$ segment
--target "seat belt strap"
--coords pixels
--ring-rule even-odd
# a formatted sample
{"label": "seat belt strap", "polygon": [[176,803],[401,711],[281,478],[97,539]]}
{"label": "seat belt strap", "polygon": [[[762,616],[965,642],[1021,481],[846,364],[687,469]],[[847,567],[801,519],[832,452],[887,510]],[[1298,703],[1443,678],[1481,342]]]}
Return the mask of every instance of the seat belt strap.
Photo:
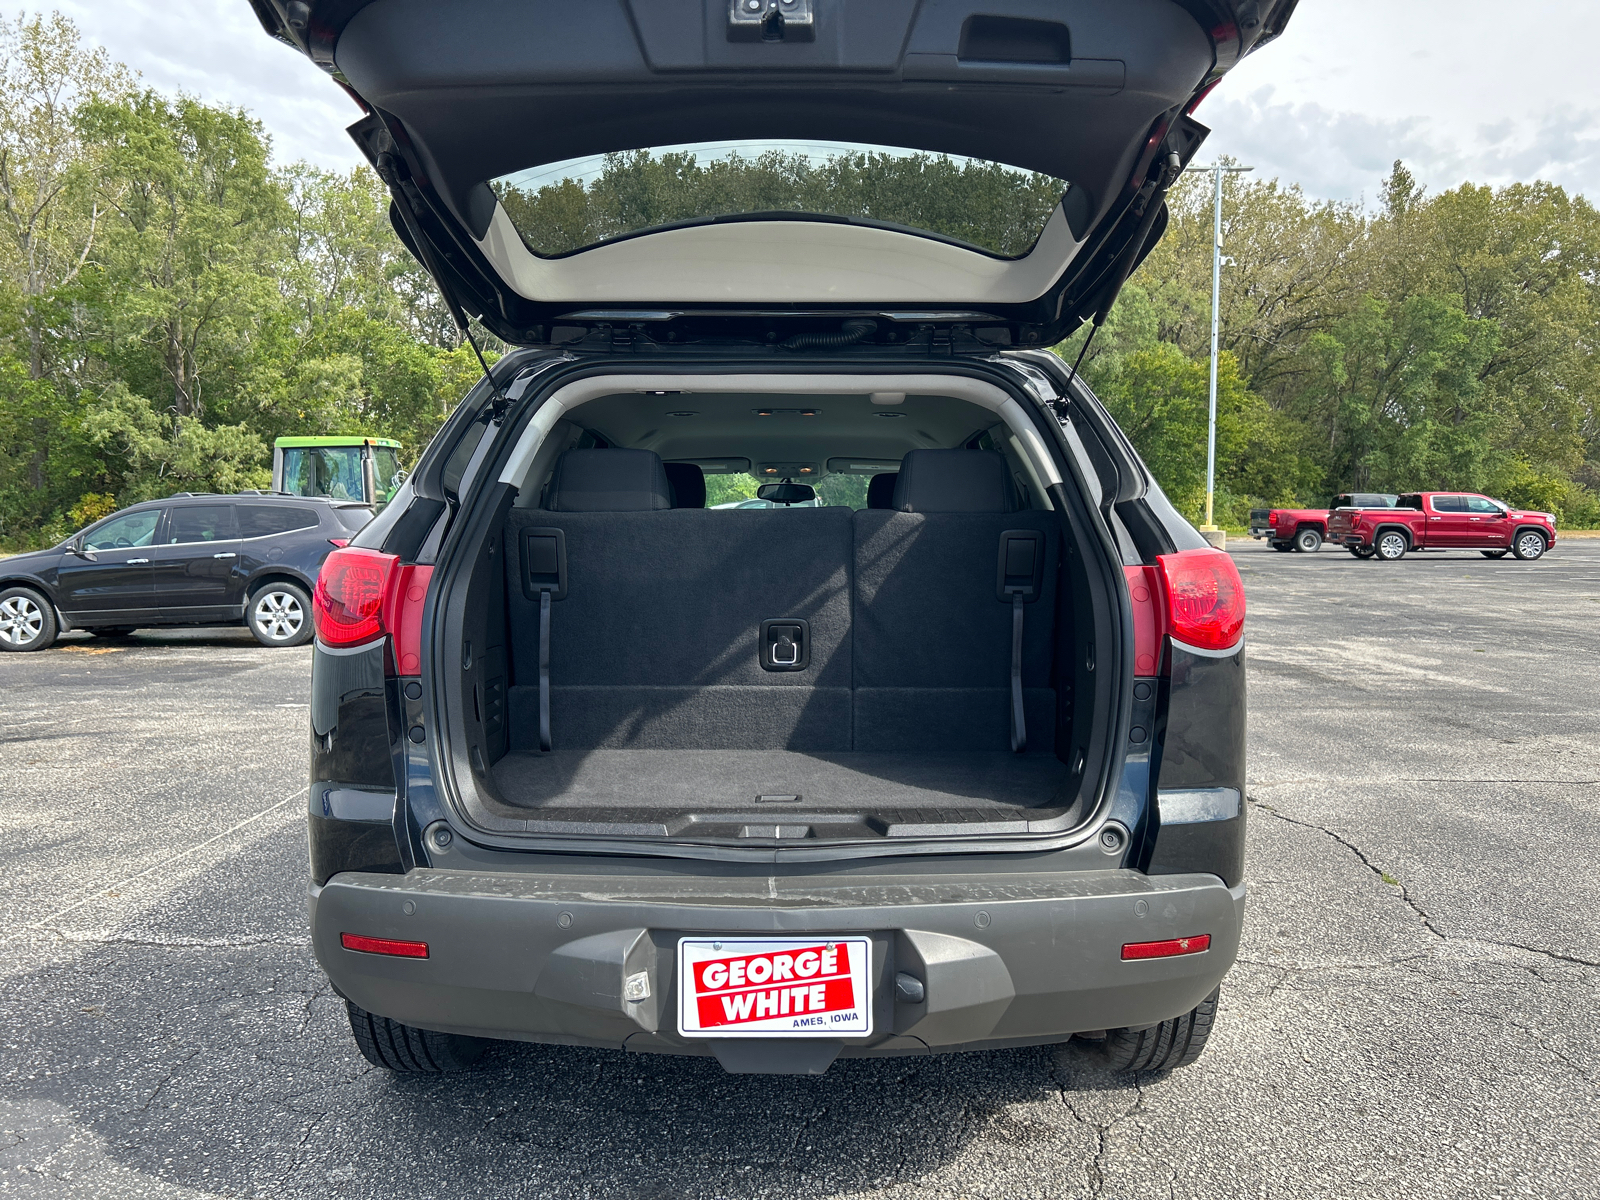
{"label": "seat belt strap", "polygon": [[548,588],[540,589],[539,660],[539,739],[541,752],[548,752],[552,749],[550,722],[550,623],[552,596]]}
{"label": "seat belt strap", "polygon": [[1011,746],[1013,753],[1022,753],[1026,747],[1026,726],[1022,682],[1022,659],[1024,616],[1024,598],[1020,591],[1012,594],[1012,614],[1011,697],[1012,721]]}

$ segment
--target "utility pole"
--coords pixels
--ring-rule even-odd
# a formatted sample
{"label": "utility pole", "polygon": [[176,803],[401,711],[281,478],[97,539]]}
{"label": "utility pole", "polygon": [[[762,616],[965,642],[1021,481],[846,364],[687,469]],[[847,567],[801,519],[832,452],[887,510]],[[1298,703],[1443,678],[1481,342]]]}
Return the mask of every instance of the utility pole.
{"label": "utility pole", "polygon": [[1225,546],[1225,534],[1214,525],[1214,502],[1219,338],[1220,276],[1222,262],[1222,179],[1224,174],[1249,172],[1255,168],[1249,166],[1227,165],[1220,162],[1205,166],[1189,166],[1186,171],[1211,171],[1214,177],[1214,220],[1209,383],[1209,408],[1205,516],[1201,531],[1213,545]]}

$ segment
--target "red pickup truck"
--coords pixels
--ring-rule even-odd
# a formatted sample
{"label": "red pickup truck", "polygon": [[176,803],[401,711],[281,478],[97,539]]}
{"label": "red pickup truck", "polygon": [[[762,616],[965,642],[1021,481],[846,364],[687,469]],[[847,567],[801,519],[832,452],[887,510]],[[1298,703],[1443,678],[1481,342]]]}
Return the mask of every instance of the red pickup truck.
{"label": "red pickup truck", "polygon": [[1411,551],[1471,549],[1491,558],[1502,558],[1510,553],[1523,560],[1539,559],[1556,541],[1555,518],[1549,513],[1517,510],[1482,495],[1451,492],[1426,492],[1402,495],[1392,510],[1341,508],[1330,513],[1327,537],[1359,557],[1397,561]]}
{"label": "red pickup truck", "polygon": [[1250,535],[1255,539],[1268,538],[1274,550],[1284,552],[1291,550],[1308,553],[1317,551],[1328,537],[1328,524],[1331,512],[1345,507],[1390,509],[1394,507],[1398,497],[1390,494],[1355,493],[1338,495],[1327,509],[1252,509],[1250,513]]}

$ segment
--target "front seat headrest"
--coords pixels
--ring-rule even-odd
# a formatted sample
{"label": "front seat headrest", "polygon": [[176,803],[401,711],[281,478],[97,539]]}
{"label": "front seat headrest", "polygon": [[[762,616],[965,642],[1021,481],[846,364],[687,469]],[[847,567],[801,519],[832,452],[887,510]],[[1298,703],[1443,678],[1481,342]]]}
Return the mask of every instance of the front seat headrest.
{"label": "front seat headrest", "polygon": [[703,470],[695,463],[668,462],[663,465],[671,489],[672,507],[678,509],[705,509],[707,492]]}
{"label": "front seat headrest", "polygon": [[873,475],[869,483],[866,496],[868,509],[886,510],[893,508],[893,498],[898,474],[894,472]]}
{"label": "front seat headrest", "polygon": [[1006,459],[995,451],[960,449],[926,449],[909,451],[903,458],[896,482],[891,507],[896,511],[924,513],[1006,513],[1014,510],[1013,490]]}
{"label": "front seat headrest", "polygon": [[648,450],[607,448],[603,449],[571,449],[564,452],[557,461],[547,492],[546,509],[550,511],[577,512],[619,512],[665,510],[672,507],[670,487],[660,456]]}

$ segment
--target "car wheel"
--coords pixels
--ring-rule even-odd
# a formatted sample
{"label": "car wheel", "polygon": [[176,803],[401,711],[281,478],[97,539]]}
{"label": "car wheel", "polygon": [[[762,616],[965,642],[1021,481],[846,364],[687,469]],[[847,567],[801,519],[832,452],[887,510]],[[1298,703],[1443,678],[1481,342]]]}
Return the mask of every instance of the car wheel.
{"label": "car wheel", "polygon": [[410,1027],[385,1017],[370,1013],[347,1001],[347,1009],[352,1032],[363,1057],[375,1066],[399,1073],[433,1074],[460,1071],[472,1066],[481,1058],[488,1044],[487,1040]]}
{"label": "car wheel", "polygon": [[98,627],[86,629],[86,632],[95,637],[113,639],[126,637],[135,632],[135,627]]}
{"label": "car wheel", "polygon": [[302,645],[313,636],[310,600],[305,591],[297,585],[273,581],[252,594],[247,610],[247,621],[252,633],[261,644],[272,647],[288,647]]}
{"label": "car wheel", "polygon": [[1220,991],[1218,987],[1195,1008],[1181,1016],[1142,1030],[1108,1029],[1104,1046],[1111,1068],[1120,1071],[1166,1071],[1187,1065],[1195,1061],[1204,1049],[1214,1024]]}
{"label": "car wheel", "polygon": [[11,587],[0,592],[0,651],[23,652],[42,650],[53,644],[57,638],[58,627],[53,607],[41,594],[25,587]]}
{"label": "car wheel", "polygon": [[1373,547],[1361,546],[1351,546],[1347,548],[1352,555],[1359,559],[1364,560],[1372,558],[1376,552]]}
{"label": "car wheel", "polygon": [[1323,542],[1323,537],[1316,529],[1301,529],[1294,538],[1294,548],[1297,552],[1314,553],[1321,549]]}
{"label": "car wheel", "polygon": [[1406,537],[1398,531],[1390,530],[1380,535],[1375,543],[1374,549],[1377,556],[1384,561],[1397,561],[1405,556],[1409,548]]}
{"label": "car wheel", "polygon": [[1528,530],[1518,534],[1515,539],[1512,551],[1517,559],[1531,561],[1540,558],[1546,550],[1547,544],[1543,535],[1535,531]]}
{"label": "car wheel", "polygon": [[1503,549],[1498,550],[1488,550],[1480,552],[1484,557],[1492,559],[1503,559],[1510,551]]}
{"label": "car wheel", "polygon": [[1274,540],[1271,542],[1272,550],[1280,552],[1286,552],[1291,551],[1294,547],[1292,542]]}

